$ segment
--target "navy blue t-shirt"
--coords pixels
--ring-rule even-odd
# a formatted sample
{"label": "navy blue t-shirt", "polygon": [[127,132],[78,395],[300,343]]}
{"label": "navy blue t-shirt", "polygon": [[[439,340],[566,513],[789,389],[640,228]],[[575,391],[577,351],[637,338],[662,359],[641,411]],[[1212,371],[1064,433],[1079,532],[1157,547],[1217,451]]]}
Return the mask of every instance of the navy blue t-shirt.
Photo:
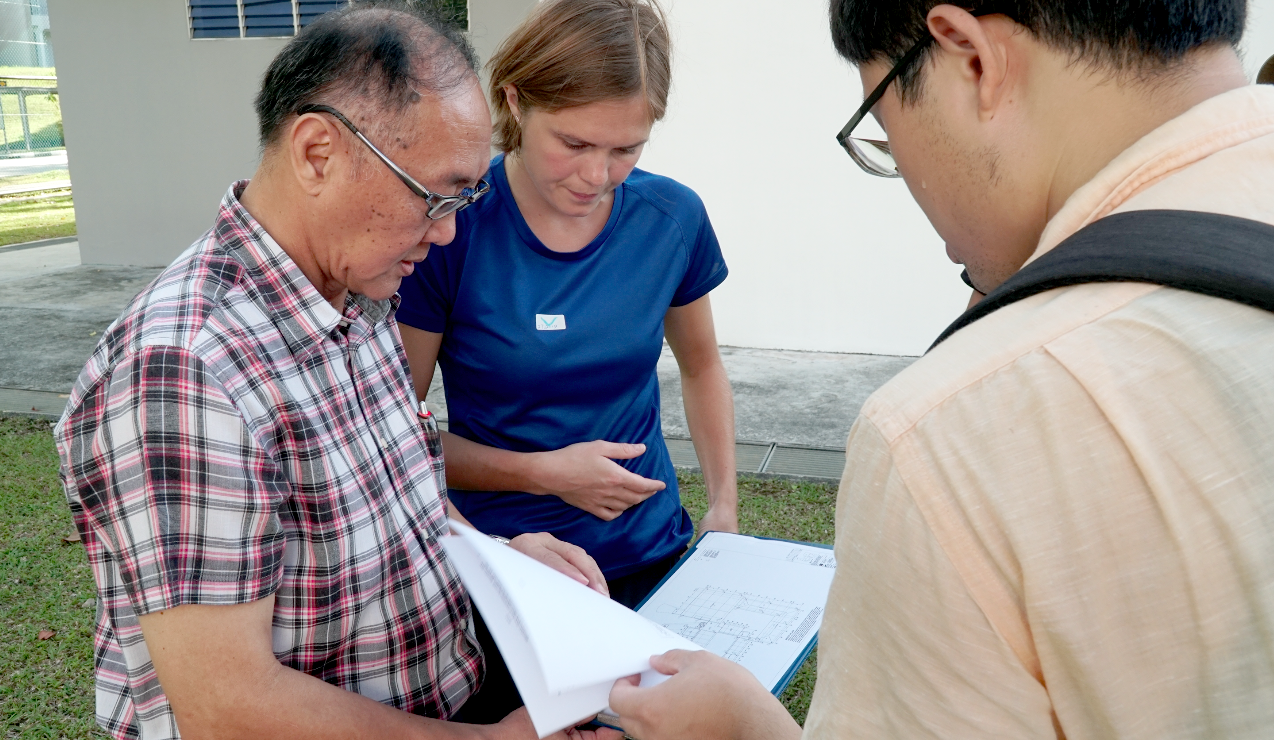
{"label": "navy blue t-shirt", "polygon": [[398,322],[443,336],[439,354],[451,432],[484,445],[520,452],[547,451],[590,440],[646,444],[646,452],[636,459],[617,462],[638,475],[665,482],[667,487],[608,523],[555,497],[520,492],[448,491],[459,511],[483,532],[508,536],[543,530],[583,548],[596,559],[608,579],[625,575],[683,549],[693,535],[693,524],[681,506],[675,473],[663,440],[656,366],[664,340],[664,317],[669,307],[688,305],[721,284],[728,272],[702,200],[690,189],[670,179],[636,170],[615,191],[610,217],[601,233],[584,249],[571,253],[555,253],[543,245],[525,222],[510,191],[502,157],[495,158],[490,171],[491,193],[457,215],[457,235],[449,245],[432,247],[426,260],[402,284]]}

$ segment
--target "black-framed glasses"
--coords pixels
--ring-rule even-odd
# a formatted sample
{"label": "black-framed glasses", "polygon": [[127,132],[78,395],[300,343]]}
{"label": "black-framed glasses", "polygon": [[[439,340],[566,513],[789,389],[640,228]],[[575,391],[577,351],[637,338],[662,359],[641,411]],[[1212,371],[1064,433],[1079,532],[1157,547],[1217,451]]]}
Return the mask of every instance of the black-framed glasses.
{"label": "black-framed glasses", "polygon": [[442,195],[431,192],[408,174],[375,146],[356,126],[337,110],[329,106],[320,104],[305,104],[298,107],[296,111],[297,115],[320,112],[330,114],[343,124],[358,138],[416,195],[425,200],[428,207],[427,217],[433,220],[439,220],[470,206],[490,191],[489,183],[484,179],[479,181],[475,188],[466,188],[458,195]]}
{"label": "black-framed glasses", "polygon": [[[854,130],[883,96],[891,83],[914,63],[915,59],[935,40],[931,33],[927,33],[913,45],[881,81],[837,135],[837,140],[861,169],[872,175],[888,178],[901,178],[888,141],[853,137]],[[987,15],[998,12],[989,5],[981,9],[968,11],[975,17]]]}

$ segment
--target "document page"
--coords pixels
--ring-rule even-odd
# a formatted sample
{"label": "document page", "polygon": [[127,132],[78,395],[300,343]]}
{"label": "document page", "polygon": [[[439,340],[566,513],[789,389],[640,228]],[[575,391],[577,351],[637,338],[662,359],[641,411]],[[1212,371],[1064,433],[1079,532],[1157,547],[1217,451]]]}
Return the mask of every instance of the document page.
{"label": "document page", "polygon": [[817,634],[836,565],[832,550],[815,546],[712,531],[704,536],[693,551],[637,612],[641,615],[708,650],[748,668],[772,692]]}
{"label": "document page", "polygon": [[589,718],[606,708],[611,687],[617,679],[640,673],[642,686],[652,685],[668,678],[650,668],[649,657],[674,649],[699,650],[698,646],[508,546],[500,544],[453,520],[450,524],[453,535],[439,540],[486,622],[525,703],[540,738]]}

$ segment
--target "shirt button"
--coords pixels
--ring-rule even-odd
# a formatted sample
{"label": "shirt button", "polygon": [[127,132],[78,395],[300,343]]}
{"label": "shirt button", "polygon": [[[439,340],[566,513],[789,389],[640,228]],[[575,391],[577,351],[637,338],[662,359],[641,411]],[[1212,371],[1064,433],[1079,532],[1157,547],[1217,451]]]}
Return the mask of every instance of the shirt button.
{"label": "shirt button", "polygon": [[467,618],[461,618],[459,621],[459,630],[463,631],[467,630],[468,626],[468,622]]}

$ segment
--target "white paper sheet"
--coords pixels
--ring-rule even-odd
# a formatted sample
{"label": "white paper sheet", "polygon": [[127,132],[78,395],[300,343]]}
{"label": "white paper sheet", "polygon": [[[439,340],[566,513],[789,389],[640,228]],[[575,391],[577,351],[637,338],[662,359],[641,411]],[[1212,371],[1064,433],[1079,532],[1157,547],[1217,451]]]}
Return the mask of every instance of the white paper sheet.
{"label": "white paper sheet", "polygon": [[450,522],[454,535],[440,540],[484,618],[520,692],[540,738],[593,716],[606,707],[611,686],[618,678],[641,673],[643,685],[652,685],[665,679],[650,668],[649,657],[674,649],[698,650],[698,646],[542,564],[455,521]]}
{"label": "white paper sheet", "polygon": [[693,552],[637,612],[714,653],[746,666],[765,687],[774,689],[818,632],[836,564],[831,550],[807,545],[710,531],[700,541]]}

